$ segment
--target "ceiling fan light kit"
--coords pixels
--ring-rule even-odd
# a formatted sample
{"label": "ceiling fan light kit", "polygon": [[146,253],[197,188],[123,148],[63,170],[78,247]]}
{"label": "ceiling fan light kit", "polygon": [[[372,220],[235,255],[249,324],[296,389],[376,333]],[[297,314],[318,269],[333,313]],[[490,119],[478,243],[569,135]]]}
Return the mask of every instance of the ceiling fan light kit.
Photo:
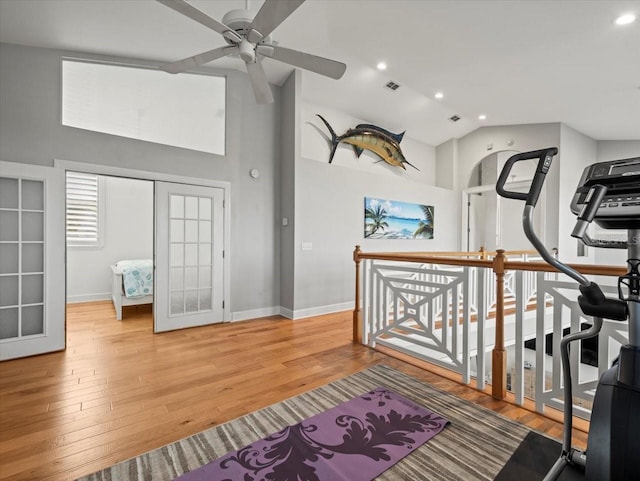
{"label": "ceiling fan light kit", "polygon": [[221,22],[214,19],[184,0],[156,0],[164,5],[221,34],[228,45],[220,47],[174,62],[162,65],[160,69],[173,74],[184,72],[228,55],[238,55],[245,63],[254,94],[258,103],[263,104],[274,102],[266,74],[261,63],[261,57],[267,57],[306,70],[335,79],[341,78],[347,66],[343,63],[295,50],[282,47],[271,41],[270,34],[304,2],[304,0],[266,0],[254,17],[252,11],[236,9],[225,14]]}

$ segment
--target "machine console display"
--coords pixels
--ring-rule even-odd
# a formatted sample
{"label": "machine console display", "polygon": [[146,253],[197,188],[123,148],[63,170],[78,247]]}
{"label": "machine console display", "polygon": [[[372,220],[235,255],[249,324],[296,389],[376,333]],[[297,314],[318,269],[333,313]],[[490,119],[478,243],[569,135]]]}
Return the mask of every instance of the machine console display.
{"label": "machine console display", "polygon": [[640,157],[627,159],[602,162],[591,165],[584,170],[575,194],[571,203],[571,209],[574,214],[579,214],[585,203],[586,196],[593,185],[599,184],[607,187],[607,192],[593,220],[603,229],[619,229],[640,228]]}

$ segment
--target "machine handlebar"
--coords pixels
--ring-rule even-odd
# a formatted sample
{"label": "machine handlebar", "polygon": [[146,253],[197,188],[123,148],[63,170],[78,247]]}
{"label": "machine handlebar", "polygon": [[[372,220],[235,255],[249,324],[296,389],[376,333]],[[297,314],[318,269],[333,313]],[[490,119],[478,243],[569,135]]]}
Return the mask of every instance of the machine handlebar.
{"label": "machine handlebar", "polygon": [[[535,206],[537,202],[553,157],[557,155],[558,149],[553,147],[517,154],[509,158],[503,168],[496,185],[496,192],[503,197],[526,201],[526,205]],[[509,191],[504,188],[512,168],[515,163],[521,161],[539,158],[535,174],[528,193]]]}
{"label": "machine handlebar", "polygon": [[[534,231],[533,214],[537,202],[553,157],[557,154],[558,149],[553,147],[517,154],[509,158],[505,164],[496,185],[496,190],[498,194],[504,197],[526,201],[522,218],[524,233],[533,246],[540,254],[546,262],[575,280],[582,286],[590,286],[590,281],[576,270],[552,256]],[[513,166],[517,162],[531,159],[538,159],[536,170],[528,193],[507,191],[504,187]]]}

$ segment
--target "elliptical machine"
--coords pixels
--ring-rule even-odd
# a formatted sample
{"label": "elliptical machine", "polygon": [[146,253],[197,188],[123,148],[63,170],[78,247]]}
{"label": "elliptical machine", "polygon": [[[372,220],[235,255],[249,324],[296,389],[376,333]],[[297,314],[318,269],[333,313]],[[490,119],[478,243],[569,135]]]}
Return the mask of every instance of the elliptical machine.
{"label": "elliptical machine", "polygon": [[[590,281],[575,269],[553,257],[533,230],[533,213],[553,158],[559,151],[554,147],[515,155],[508,159],[497,182],[496,191],[503,197],[526,201],[522,221],[526,236],[545,261],[577,282],[581,293],[578,302],[584,314],[594,318],[592,328],[564,336],[560,344],[564,386],[564,428],[561,454],[543,480],[552,481],[560,478],[564,469],[570,465],[584,471],[586,481],[640,481],[640,362],[640,157],[592,164],[584,170],[571,204],[571,211],[579,217],[571,235],[590,247],[628,249],[628,272],[618,279],[618,299],[607,298],[597,284]],[[628,323],[628,345],[622,346],[617,362],[600,377],[593,403],[586,453],[571,447],[571,440],[573,412],[571,371],[569,363],[569,346],[572,342],[598,336],[604,319]],[[537,159],[537,167],[528,193],[514,192],[504,189],[515,162]],[[613,241],[593,239],[585,232],[592,220],[603,229],[624,229],[628,231],[627,241]]]}

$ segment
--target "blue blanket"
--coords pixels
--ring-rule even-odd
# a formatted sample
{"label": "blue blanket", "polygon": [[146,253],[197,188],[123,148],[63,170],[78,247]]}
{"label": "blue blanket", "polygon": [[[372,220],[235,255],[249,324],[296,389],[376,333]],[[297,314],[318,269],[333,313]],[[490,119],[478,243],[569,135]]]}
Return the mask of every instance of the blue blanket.
{"label": "blue blanket", "polygon": [[153,262],[149,259],[143,260],[126,260],[120,261],[116,264],[118,271],[122,273],[123,277],[123,285],[126,298],[138,298],[153,294]]}

